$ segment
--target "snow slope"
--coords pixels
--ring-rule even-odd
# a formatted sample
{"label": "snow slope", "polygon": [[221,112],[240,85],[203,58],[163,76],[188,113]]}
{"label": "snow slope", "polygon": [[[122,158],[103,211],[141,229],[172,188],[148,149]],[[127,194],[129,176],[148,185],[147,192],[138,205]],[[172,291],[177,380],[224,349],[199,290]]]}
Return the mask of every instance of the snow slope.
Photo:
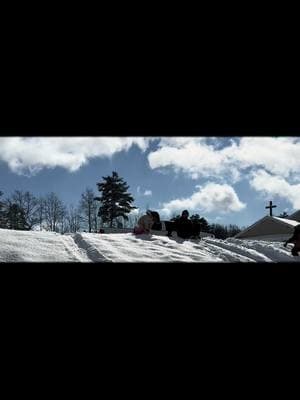
{"label": "snow slope", "polygon": [[56,233],[31,231],[19,231],[0,229],[0,262],[85,262],[91,261],[87,256],[85,252],[80,249],[75,243],[72,237],[68,235],[61,235]]}
{"label": "snow slope", "polygon": [[284,248],[281,242],[269,242],[250,240],[229,239],[224,240],[205,238],[200,241],[185,241],[181,239],[154,235],[142,235],[136,236],[131,233],[111,234],[99,234],[79,233],[72,235],[64,235],[48,232],[26,232],[0,229],[0,262],[155,262],[250,262],[300,262],[300,256],[292,257],[290,247]]}

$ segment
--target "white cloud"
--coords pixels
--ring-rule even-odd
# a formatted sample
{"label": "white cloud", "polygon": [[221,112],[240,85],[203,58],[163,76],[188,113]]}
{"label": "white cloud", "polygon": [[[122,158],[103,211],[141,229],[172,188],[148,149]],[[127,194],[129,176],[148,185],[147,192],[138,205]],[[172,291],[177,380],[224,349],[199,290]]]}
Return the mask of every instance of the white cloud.
{"label": "white cloud", "polygon": [[264,168],[267,172],[287,178],[294,183],[299,183],[300,163],[300,137],[248,137],[234,138],[224,147],[222,143],[224,138],[208,137],[151,137],[147,138],[139,137],[0,137],[0,159],[8,164],[12,171],[19,173],[34,173],[45,167],[53,168],[59,166],[74,172],[91,159],[97,157],[112,157],[116,152],[127,151],[131,146],[136,145],[143,151],[147,150],[150,142],[156,142],[159,148],[149,153],[148,158],[150,167],[162,171],[166,168],[170,168],[177,172],[185,172],[191,179],[207,178],[224,179],[229,178],[233,183],[241,179],[244,170],[256,168]]}
{"label": "white cloud", "polygon": [[220,177],[220,174],[230,173],[230,175],[238,176],[237,171],[233,168],[229,169],[227,157],[223,154],[222,150],[216,150],[213,145],[209,145],[203,141],[205,140],[199,141],[192,139],[190,140],[186,140],[181,144],[179,143],[167,144],[155,151],[151,152],[148,156],[149,165],[153,169],[165,167],[169,167],[173,168],[175,172],[183,172],[193,179],[197,179],[201,177]]}
{"label": "white cloud", "polygon": [[289,183],[283,178],[279,176],[275,176],[270,174],[263,170],[259,170],[252,173],[251,176],[250,185],[257,191],[261,193],[266,196],[272,196],[276,195],[290,202],[295,210],[300,209],[300,184],[293,185]]}
{"label": "white cloud", "polygon": [[184,209],[188,209],[191,212],[203,212],[207,213],[216,212],[223,214],[230,212],[237,212],[245,208],[246,204],[242,203],[239,199],[235,191],[231,186],[224,184],[209,183],[204,186],[196,186],[197,190],[192,196],[188,198],[176,199],[163,204],[161,211],[160,209],[160,213],[169,217],[174,213],[180,212]]}
{"label": "white cloud", "polygon": [[152,196],[152,191],[148,189],[146,189],[142,194],[141,189],[141,187],[139,186],[138,185],[136,190],[137,192],[138,197],[139,196]]}
{"label": "white cloud", "polygon": [[235,144],[223,150],[223,152],[235,165],[239,165],[239,169],[245,169],[251,167],[262,167],[270,173],[287,177],[291,174],[300,172],[300,137],[242,137],[237,145]]}
{"label": "white cloud", "polygon": [[184,145],[193,143],[196,144],[206,143],[211,138],[205,137],[190,137],[185,136],[181,137],[164,137],[158,138],[156,138],[160,140],[159,144],[159,147],[171,146],[180,148]]}
{"label": "white cloud", "polygon": [[136,145],[144,152],[147,148],[151,138],[135,137],[0,137],[0,160],[6,162],[12,171],[19,174],[28,172],[34,173],[46,167],[50,168],[61,167],[68,169],[70,171],[75,171],[85,164],[91,159],[97,157],[111,157],[116,153],[122,151],[128,151],[131,146]]}
{"label": "white cloud", "polygon": [[176,172],[181,172],[186,173],[191,179],[197,179],[202,177],[209,178],[229,178],[233,183],[241,179],[243,172],[248,169],[260,167],[271,173],[281,175],[286,178],[291,175],[300,173],[300,138],[296,137],[243,137],[232,139],[229,144],[224,147],[220,146],[223,138],[188,138],[176,138],[162,139],[157,150],[151,152],[148,156],[149,165],[153,169],[169,167]]}

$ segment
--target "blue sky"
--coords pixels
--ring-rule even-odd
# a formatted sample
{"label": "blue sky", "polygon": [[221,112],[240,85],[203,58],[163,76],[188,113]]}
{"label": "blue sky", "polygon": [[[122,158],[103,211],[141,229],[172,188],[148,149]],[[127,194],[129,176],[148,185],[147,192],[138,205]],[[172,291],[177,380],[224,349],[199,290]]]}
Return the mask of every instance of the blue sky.
{"label": "blue sky", "polygon": [[67,204],[77,205],[82,192],[88,187],[97,192],[96,182],[115,171],[126,180],[135,199],[134,205],[142,211],[149,207],[160,212],[162,218],[167,219],[187,208],[191,214],[196,212],[212,223],[233,224],[248,226],[268,213],[265,207],[271,199],[277,206],[273,213],[278,214],[284,211],[292,212],[300,208],[300,137],[173,137],[119,137],[19,137],[0,137],[0,188],[7,197],[15,190],[27,190],[38,196],[54,191]]}

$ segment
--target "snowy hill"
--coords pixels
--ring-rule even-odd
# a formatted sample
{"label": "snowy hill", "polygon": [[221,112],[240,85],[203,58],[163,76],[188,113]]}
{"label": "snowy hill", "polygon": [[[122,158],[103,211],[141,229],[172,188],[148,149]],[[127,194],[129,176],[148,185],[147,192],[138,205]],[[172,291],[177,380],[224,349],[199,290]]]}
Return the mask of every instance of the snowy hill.
{"label": "snowy hill", "polygon": [[239,262],[300,262],[300,256],[294,258],[290,252],[290,248],[284,248],[281,242],[269,242],[250,240],[229,239],[224,240],[205,238],[200,241],[185,241],[164,236],[148,235],[136,236],[130,233],[114,234],[98,234],[80,233],[64,235],[49,232],[19,231],[0,229],[0,262],[155,262]]}

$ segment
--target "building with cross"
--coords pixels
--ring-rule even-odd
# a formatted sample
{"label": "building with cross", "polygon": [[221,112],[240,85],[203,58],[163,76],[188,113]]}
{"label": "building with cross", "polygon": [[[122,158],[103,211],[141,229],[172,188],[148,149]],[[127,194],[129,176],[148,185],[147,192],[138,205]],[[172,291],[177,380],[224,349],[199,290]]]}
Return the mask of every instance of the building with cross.
{"label": "building with cross", "polygon": [[277,241],[284,241],[291,237],[294,231],[295,226],[300,225],[300,210],[297,211],[289,216],[285,218],[276,217],[272,215],[272,208],[277,206],[272,206],[272,202],[270,202],[270,214],[264,217],[236,235],[235,234],[235,238],[240,239],[254,240]]}

